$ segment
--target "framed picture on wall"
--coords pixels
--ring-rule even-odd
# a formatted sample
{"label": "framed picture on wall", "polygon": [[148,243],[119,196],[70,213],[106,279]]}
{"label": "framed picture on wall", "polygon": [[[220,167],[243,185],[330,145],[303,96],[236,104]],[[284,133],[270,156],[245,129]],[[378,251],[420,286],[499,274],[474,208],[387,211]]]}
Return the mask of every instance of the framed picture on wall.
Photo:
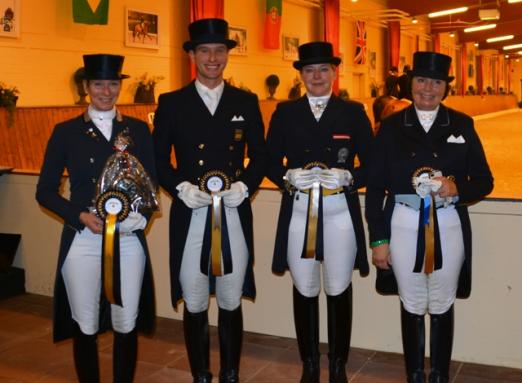
{"label": "framed picture on wall", "polygon": [[159,15],[155,13],[129,8],[125,8],[125,46],[154,49],[159,49],[159,31],[158,27],[159,19]]}
{"label": "framed picture on wall", "polygon": [[20,0],[0,0],[0,37],[19,37],[20,33]]}
{"label": "framed picture on wall", "polygon": [[243,27],[233,26],[229,26],[229,38],[237,42],[237,46],[231,50],[230,49],[230,54],[235,55],[247,55],[247,29]]}
{"label": "framed picture on wall", "polygon": [[294,61],[298,59],[298,55],[299,39],[298,37],[288,36],[283,35],[282,39],[283,53],[283,59],[286,60],[290,61]]}

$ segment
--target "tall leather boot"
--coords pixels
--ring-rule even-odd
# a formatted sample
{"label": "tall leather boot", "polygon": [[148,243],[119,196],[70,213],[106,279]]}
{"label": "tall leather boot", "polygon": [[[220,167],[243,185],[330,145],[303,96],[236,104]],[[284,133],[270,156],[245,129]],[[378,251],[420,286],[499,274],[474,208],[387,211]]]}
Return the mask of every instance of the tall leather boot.
{"label": "tall leather boot", "polygon": [[194,383],[210,383],[212,379],[212,375],[209,369],[209,339],[208,316],[208,311],[204,311],[199,313],[190,313],[185,306],[183,322],[185,342]]}
{"label": "tall leather boot", "polygon": [[424,371],[425,330],[424,316],[410,313],[405,310],[401,303],[401,320],[402,338],[407,377],[407,383],[425,383],[426,379]]}
{"label": "tall leather boot", "polygon": [[219,383],[235,383],[239,382],[239,370],[243,331],[243,319],[241,306],[232,311],[230,311],[219,308],[218,323],[218,328],[220,348],[220,368]]}
{"label": "tall leather boot", "polygon": [[121,333],[114,331],[113,352],[113,369],[114,383],[132,383],[134,379],[134,375],[136,367],[137,355],[137,342],[138,338],[136,329],[134,329],[128,333]]}
{"label": "tall leather boot", "polygon": [[447,383],[449,380],[449,370],[451,359],[454,330],[454,311],[453,306],[445,313],[438,315],[430,314],[430,324],[431,328],[430,341],[430,357],[431,369],[429,379],[429,383]]}
{"label": "tall leather boot", "polygon": [[348,358],[351,337],[352,317],[352,284],[342,293],[336,296],[327,296],[328,328],[329,360],[329,383],[347,383],[348,381],[345,368]]}
{"label": "tall leather boot", "polygon": [[82,332],[78,324],[75,321],[73,328],[73,352],[76,371],[79,383],[100,383],[98,356],[97,339],[97,335],[87,335]]}
{"label": "tall leather boot", "polygon": [[309,298],[300,294],[294,285],[293,292],[293,299],[294,319],[297,338],[300,355],[303,363],[303,369],[300,383],[320,383],[320,370],[319,361],[320,357],[319,346],[319,318],[318,297]]}

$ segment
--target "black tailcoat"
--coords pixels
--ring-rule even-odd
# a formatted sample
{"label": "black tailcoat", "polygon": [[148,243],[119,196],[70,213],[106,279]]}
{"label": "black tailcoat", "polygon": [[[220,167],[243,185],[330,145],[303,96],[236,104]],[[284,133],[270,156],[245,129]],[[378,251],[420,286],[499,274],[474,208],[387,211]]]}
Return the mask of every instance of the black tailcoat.
{"label": "black tailcoat", "polygon": [[[427,134],[419,122],[413,103],[411,106],[384,119],[373,146],[366,196],[366,212],[371,242],[390,238],[390,228],[395,194],[416,194],[412,182],[412,175],[416,169],[426,166],[442,171],[443,176],[454,176],[459,198],[456,208],[461,222],[465,252],[465,261],[460,274],[457,296],[466,299],[471,293],[471,226],[467,206],[482,199],[493,190],[493,178],[487,162],[481,142],[474,128],[473,120],[468,116],[447,107],[441,104],[435,120]],[[396,293],[392,287],[387,286],[383,279],[391,276],[391,286],[394,286],[393,274],[380,272],[377,276],[383,278],[379,283],[383,282],[384,288],[383,293]],[[464,143],[447,142],[451,135],[455,138],[463,137]],[[385,196],[388,196],[384,207]]]}
{"label": "black tailcoat", "polygon": [[[127,127],[134,145],[128,149],[130,153],[137,157],[154,181],[156,177],[152,140],[149,129],[144,122],[118,113],[114,120],[111,141],[107,141],[85,112],[84,115],[56,125],[48,143],[37,187],[36,198],[40,205],[53,212],[65,221],[61,239],[54,291],[54,340],[58,341],[72,336],[73,321],[61,270],[76,232],[82,230],[84,226],[79,219],[80,212],[88,211],[88,206],[93,206],[97,181],[104,167],[106,161],[114,152],[113,146],[115,137]],[[155,312],[154,290],[149,253],[143,229],[136,232],[146,254],[146,263],[136,328],[149,333],[153,328]],[[110,307],[109,302],[102,298],[100,309],[100,333],[111,328]],[[59,192],[60,184],[64,169],[68,172],[70,187],[70,196],[67,200]]]}
{"label": "black tailcoat", "polygon": [[[350,214],[353,222],[357,244],[355,267],[364,276],[368,274],[369,269],[367,260],[365,239],[359,198],[357,190],[366,185],[366,167],[369,155],[372,136],[371,125],[362,105],[356,102],[346,101],[332,95],[319,121],[316,121],[311,109],[306,95],[297,100],[280,103],[272,117],[268,134],[269,166],[268,176],[280,189],[285,190],[283,177],[288,169],[300,168],[313,161],[321,161],[329,167],[348,169],[354,177],[354,185],[344,190]],[[288,268],[287,257],[288,230],[292,214],[293,197],[284,191],[279,215],[272,269],[276,273],[282,273]],[[360,163],[358,167],[353,166],[356,155]],[[347,149],[347,157],[342,158]]]}
{"label": "black tailcoat", "polygon": [[[192,82],[187,86],[173,92],[162,94],[159,99],[154,121],[155,128],[153,132],[159,183],[173,198],[170,215],[170,251],[171,297],[174,308],[182,297],[182,292],[179,277],[183,252],[190,224],[192,212],[177,196],[176,186],[185,180],[197,185],[201,176],[211,170],[223,170],[233,181],[242,181],[248,188],[250,197],[255,193],[265,174],[267,158],[263,123],[259,107],[257,96],[226,84],[214,115],[211,115]],[[251,298],[255,298],[255,288],[253,272],[253,229],[250,199],[246,198],[238,208],[238,212],[249,253],[248,267],[243,288],[243,295]],[[174,148],[177,167],[171,165],[171,152]],[[245,150],[249,159],[248,166],[244,166]],[[211,277],[211,293],[214,293],[214,278]]]}

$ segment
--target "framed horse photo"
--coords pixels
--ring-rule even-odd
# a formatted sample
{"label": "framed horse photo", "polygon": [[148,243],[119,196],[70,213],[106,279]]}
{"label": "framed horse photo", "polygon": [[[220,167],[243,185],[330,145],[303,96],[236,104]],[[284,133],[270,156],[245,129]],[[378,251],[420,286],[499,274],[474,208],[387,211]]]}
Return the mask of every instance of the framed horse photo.
{"label": "framed horse photo", "polygon": [[159,49],[159,28],[158,30],[159,15],[155,13],[129,8],[125,8],[125,45],[131,47],[155,49]]}
{"label": "framed horse photo", "polygon": [[20,0],[0,0],[0,37],[19,37],[20,33]]}

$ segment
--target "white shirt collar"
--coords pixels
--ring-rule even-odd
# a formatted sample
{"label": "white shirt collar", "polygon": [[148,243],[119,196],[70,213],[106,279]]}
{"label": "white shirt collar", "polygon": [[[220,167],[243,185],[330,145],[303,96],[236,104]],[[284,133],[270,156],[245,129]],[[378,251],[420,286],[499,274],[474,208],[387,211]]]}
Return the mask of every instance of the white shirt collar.
{"label": "white shirt collar", "polygon": [[107,111],[102,111],[96,110],[91,103],[88,107],[88,113],[89,117],[93,120],[109,120],[111,121],[115,118],[116,114],[116,109],[114,106],[111,110]]}
{"label": "white shirt collar", "polygon": [[206,94],[213,95],[217,96],[217,100],[219,100],[220,99],[224,89],[224,81],[222,81],[219,85],[214,88],[211,89],[206,86],[203,84],[197,79],[196,78],[195,83],[196,89],[199,95],[204,99],[204,98]]}
{"label": "white shirt collar", "polygon": [[429,131],[434,122],[440,107],[440,105],[438,105],[436,109],[428,111],[420,110],[415,106],[415,110],[419,120],[424,130],[427,132]]}

